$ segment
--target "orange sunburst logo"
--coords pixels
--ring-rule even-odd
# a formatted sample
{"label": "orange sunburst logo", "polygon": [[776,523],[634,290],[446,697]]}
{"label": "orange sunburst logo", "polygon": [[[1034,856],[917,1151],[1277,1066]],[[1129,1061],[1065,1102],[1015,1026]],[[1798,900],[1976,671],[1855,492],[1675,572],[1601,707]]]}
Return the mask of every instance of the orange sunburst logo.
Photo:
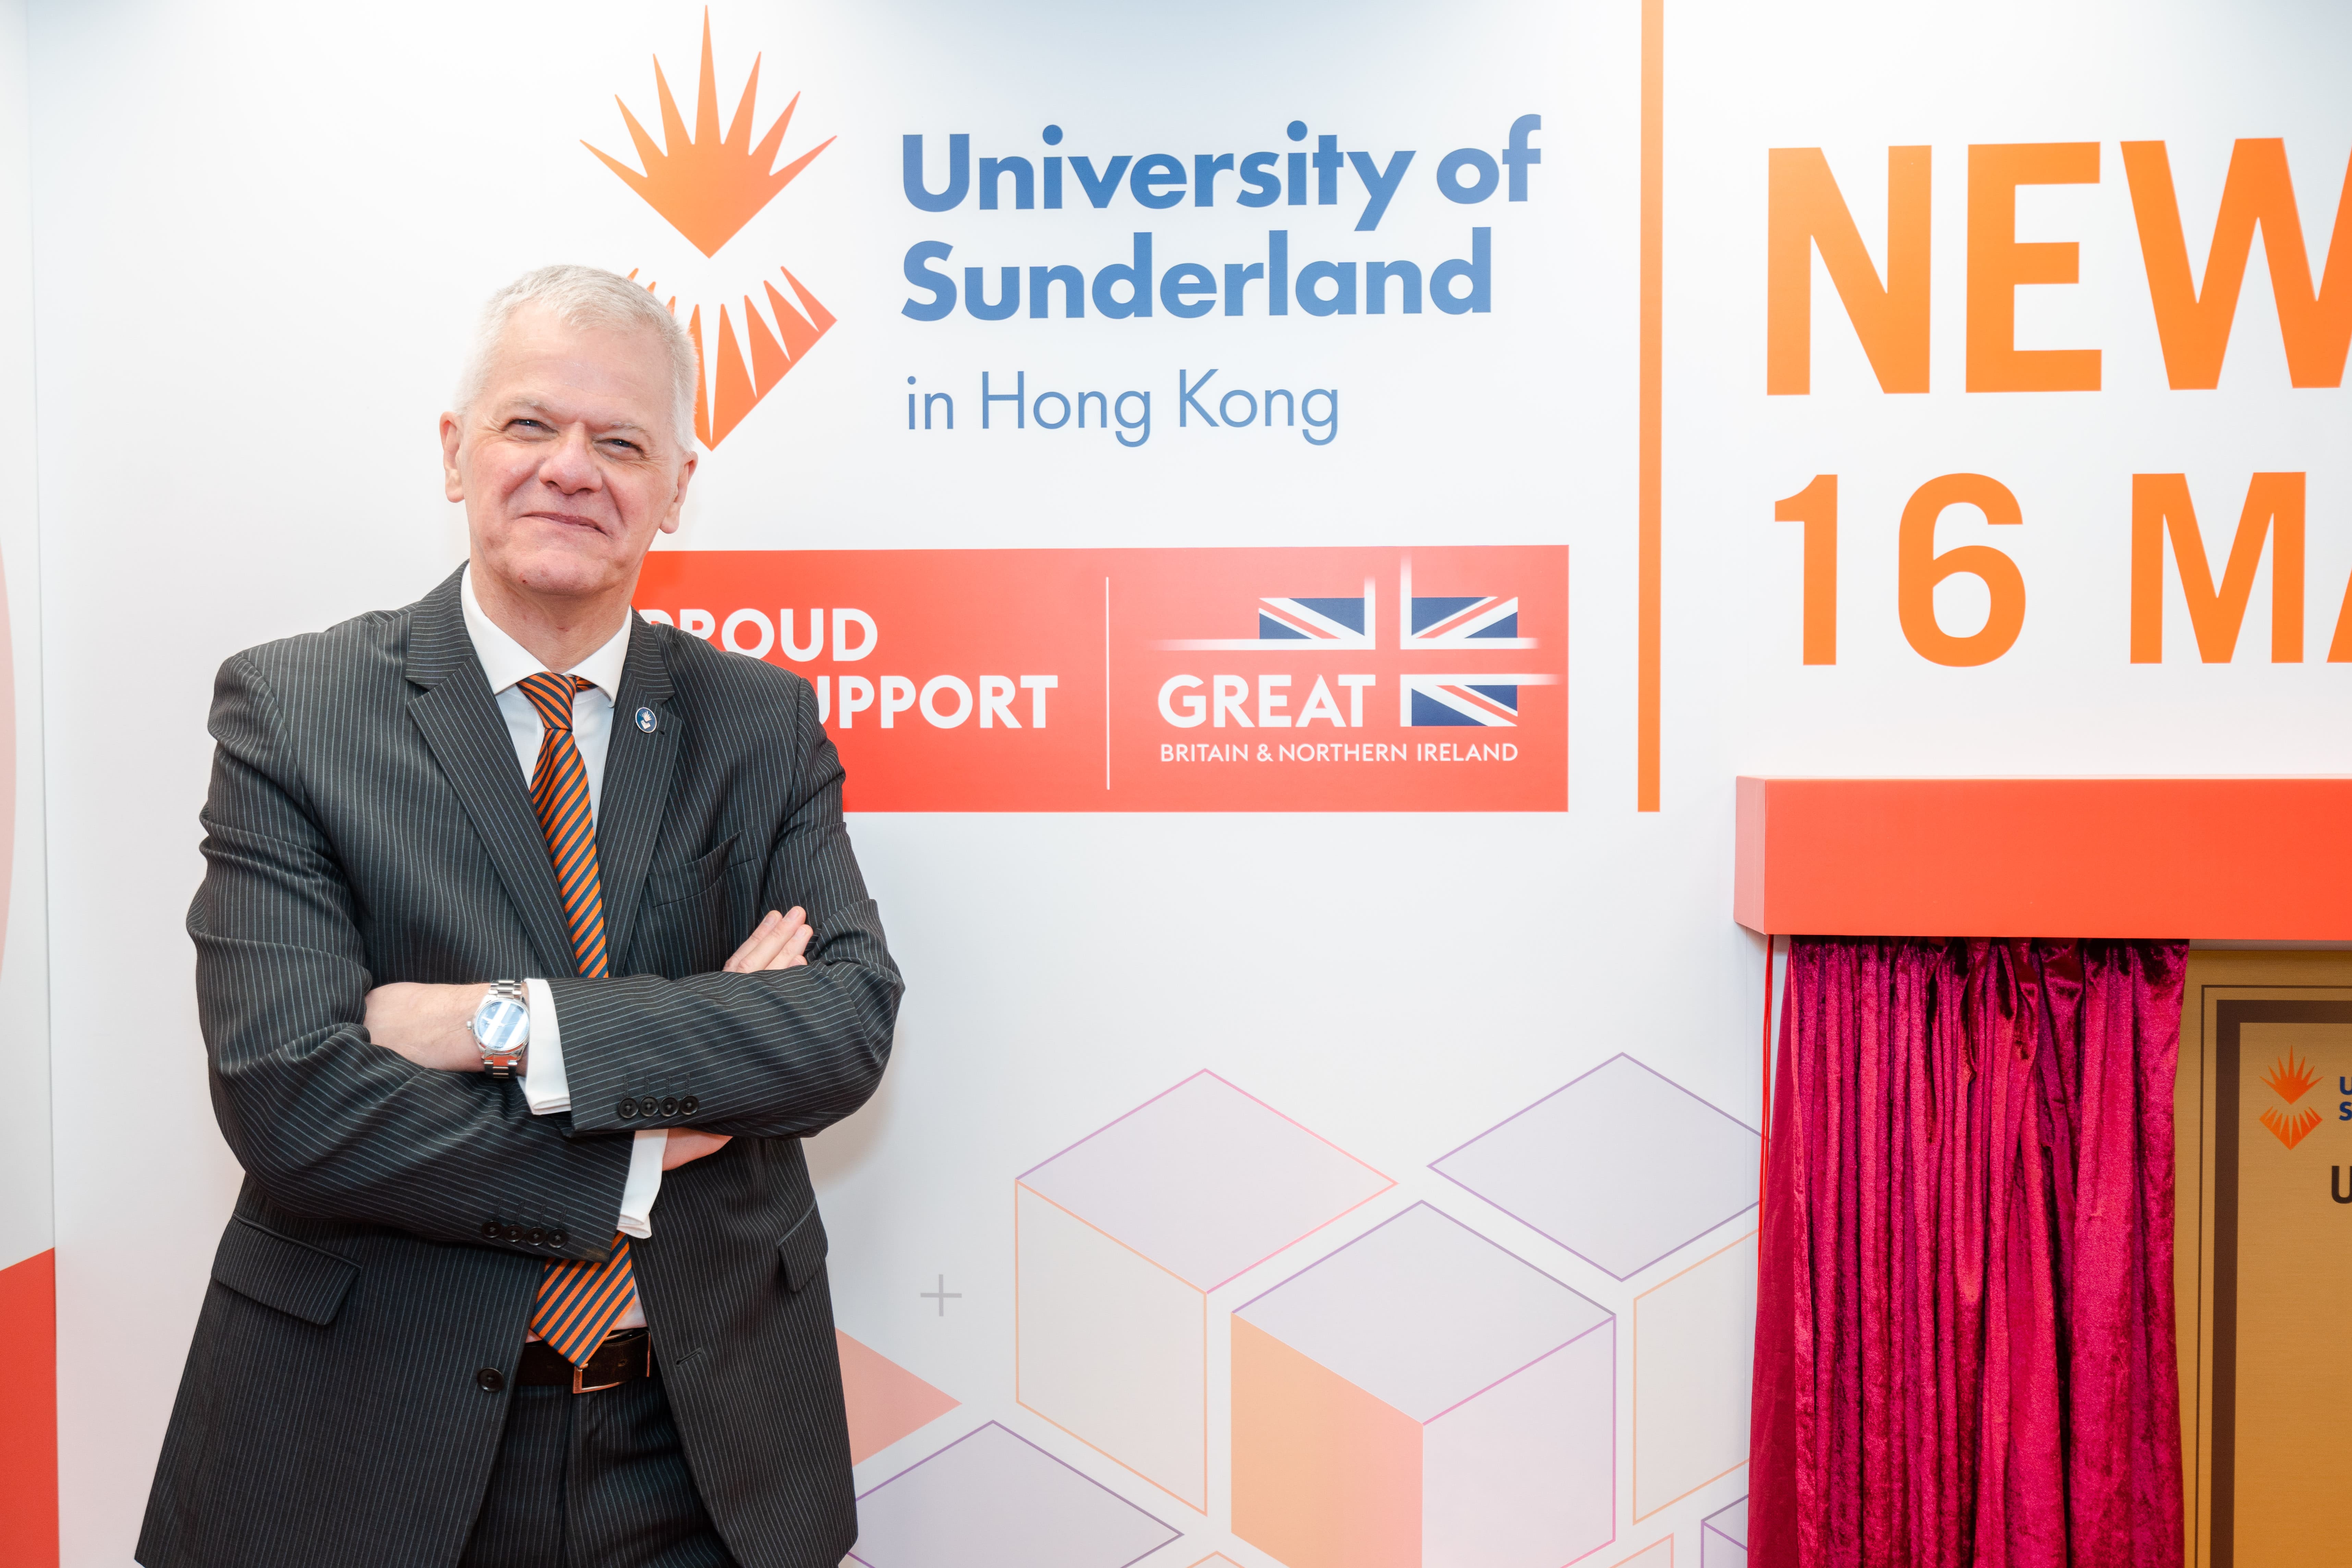
{"label": "orange sunburst logo", "polygon": [[[800,97],[794,96],[756,145],[751,141],[761,57],[755,58],[731,122],[722,135],[709,17],[705,10],[694,132],[689,135],[657,57],[655,65],[664,142],[658,146],[626,104],[616,98],[643,169],[641,173],[583,140],[583,144],[707,257],[714,257],[835,139],[828,138],[780,169],[773,167]],[[747,292],[740,298],[743,336],[739,337],[730,306],[720,303],[710,342],[706,341],[701,304],[690,306],[688,329],[703,369],[696,397],[695,432],[705,447],[716,447],[835,325],[835,319],[789,269],[776,268],[791,291],[790,299],[770,280],[761,285],[766,310]]]}
{"label": "orange sunburst logo", "polygon": [[2292,1104],[2307,1093],[2319,1081],[2307,1062],[2291,1051],[2286,1056],[2277,1060],[2264,1078],[2265,1083],[2287,1103]]}
{"label": "orange sunburst logo", "polygon": [[583,141],[583,145],[709,258],[713,256],[833,142],[831,137],[780,170],[772,168],[799,100],[797,93],[755,148],[750,142],[761,58],[756,56],[730,127],[721,137],[709,18],[705,9],[695,132],[689,138],[657,57],[654,62],[666,145],[658,148],[624,100],[615,98],[645,170],[641,174]]}
{"label": "orange sunburst logo", "polygon": [[2275,1108],[2266,1108],[2261,1114],[2259,1120],[2288,1150],[2294,1148],[2321,1124],[2322,1118],[2316,1110],[2308,1108],[2289,1117]]}

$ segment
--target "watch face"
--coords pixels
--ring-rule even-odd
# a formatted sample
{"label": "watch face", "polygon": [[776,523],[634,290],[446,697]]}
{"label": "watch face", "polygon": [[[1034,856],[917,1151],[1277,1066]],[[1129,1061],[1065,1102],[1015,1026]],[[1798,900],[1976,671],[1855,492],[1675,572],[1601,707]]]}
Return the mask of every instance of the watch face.
{"label": "watch face", "polygon": [[523,1002],[507,997],[492,996],[485,1001],[475,1016],[473,1026],[477,1039],[486,1050],[507,1051],[519,1047],[527,1039],[529,1031],[529,1008]]}

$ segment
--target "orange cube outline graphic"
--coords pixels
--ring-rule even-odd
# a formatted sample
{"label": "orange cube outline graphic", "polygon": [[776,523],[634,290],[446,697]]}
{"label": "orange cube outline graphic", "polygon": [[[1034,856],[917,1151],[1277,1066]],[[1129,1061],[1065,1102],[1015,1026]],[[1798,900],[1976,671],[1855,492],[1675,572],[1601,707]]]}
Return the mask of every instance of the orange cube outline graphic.
{"label": "orange cube outline graphic", "polygon": [[1608,1548],[1616,1539],[1617,1313],[1427,1202],[1417,1202],[1238,1307],[1232,1315],[1233,1533],[1290,1568],[1423,1568],[1424,1564],[1477,1563],[1483,1568],[1557,1568]]}
{"label": "orange cube outline graphic", "polygon": [[[1692,1389],[1670,1387],[1706,1348],[1732,1352],[1729,1363],[1720,1362],[1712,1369],[1718,1376],[1731,1376],[1730,1364],[1745,1363],[1754,1341],[1757,1260],[1761,1233],[1749,1230],[1639,1293],[1633,1300],[1630,1416],[1633,1521],[1638,1525],[1742,1468],[1749,1460],[1747,1421],[1723,1430],[1730,1441],[1708,1459],[1704,1447],[1709,1429],[1687,1408]],[[1644,1492],[1644,1458],[1662,1448],[1675,1455],[1685,1469],[1662,1485],[1668,1495],[1653,1498]],[[1710,1331],[1725,1326],[1727,1310],[1731,1342],[1705,1344]],[[1705,1474],[1688,1473],[1695,1455],[1704,1471],[1714,1459],[1728,1461]],[[1675,1394],[1684,1394],[1685,1410],[1674,1411]],[[1644,1442],[1645,1415],[1653,1433]],[[1668,1427],[1664,1438],[1655,1433],[1660,1424]]]}
{"label": "orange cube outline graphic", "polygon": [[1393,1179],[1205,1068],[1014,1178],[1015,1403],[1199,1514],[1209,1510],[1209,1296],[1395,1187]]}

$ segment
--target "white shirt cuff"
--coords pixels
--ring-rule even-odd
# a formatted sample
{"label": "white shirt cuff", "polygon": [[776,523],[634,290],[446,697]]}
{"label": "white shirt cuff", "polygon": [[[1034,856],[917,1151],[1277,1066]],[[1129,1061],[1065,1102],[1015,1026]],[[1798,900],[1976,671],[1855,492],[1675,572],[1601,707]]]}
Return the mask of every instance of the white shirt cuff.
{"label": "white shirt cuff", "polygon": [[659,1193],[663,1173],[662,1166],[668,1129],[640,1130],[634,1136],[631,1163],[624,1190],[616,1227],[622,1234],[639,1238],[650,1237],[650,1211]]}
{"label": "white shirt cuff", "polygon": [[[544,1115],[570,1110],[571,1099],[562,1049],[560,1026],[549,986],[541,978],[524,981],[531,1017],[527,1071],[520,1079],[532,1114]],[[631,1162],[624,1190],[616,1228],[625,1235],[640,1238],[651,1237],[650,1213],[660,1189],[667,1129],[639,1130],[634,1136]]]}
{"label": "white shirt cuff", "polygon": [[529,979],[524,982],[530,1015],[530,1034],[525,1072],[519,1078],[530,1110],[536,1116],[569,1111],[571,1100],[562,1047],[560,1026],[550,989],[543,979]]}

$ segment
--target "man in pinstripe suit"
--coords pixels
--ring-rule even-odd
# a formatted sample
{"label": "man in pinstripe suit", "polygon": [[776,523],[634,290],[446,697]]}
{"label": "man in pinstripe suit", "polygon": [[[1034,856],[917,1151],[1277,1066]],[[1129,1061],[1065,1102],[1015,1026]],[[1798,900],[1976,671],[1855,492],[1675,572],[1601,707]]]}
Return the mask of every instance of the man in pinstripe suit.
{"label": "man in pinstripe suit", "polygon": [[216,1256],[137,1551],[148,1568],[834,1568],[856,1537],[845,1426],[824,1264],[826,1244],[799,1142],[861,1105],[885,1068],[901,984],[840,818],[842,770],[805,681],[633,616],[628,600],[653,536],[676,528],[690,476],[694,352],[672,317],[627,280],[579,267],[531,273],[494,298],[443,441],[448,494],[468,511],[469,562],[416,604],[238,654],[221,668],[210,723],[218,749],[203,820],[207,872],[189,915],[215,1111],[247,1176]]}

